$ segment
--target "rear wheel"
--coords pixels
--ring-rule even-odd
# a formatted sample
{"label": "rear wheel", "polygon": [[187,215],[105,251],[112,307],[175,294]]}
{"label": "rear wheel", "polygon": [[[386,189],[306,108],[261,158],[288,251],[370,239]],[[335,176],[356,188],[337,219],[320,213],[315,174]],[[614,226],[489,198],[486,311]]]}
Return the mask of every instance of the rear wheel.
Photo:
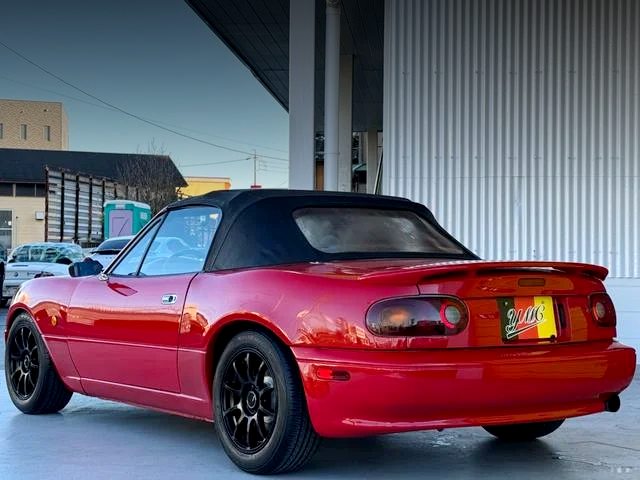
{"label": "rear wheel", "polygon": [[483,427],[487,432],[504,441],[528,441],[545,436],[555,431],[563,424],[564,420],[556,420],[558,421],[540,422],[507,425],[491,426],[487,426]]}
{"label": "rear wheel", "polygon": [[6,382],[10,397],[16,407],[24,413],[33,414],[54,413],[65,407],[73,394],[67,389],[56,372],[46,347],[30,316],[23,313],[16,318],[10,329],[5,350],[5,372]]}
{"label": "rear wheel", "polygon": [[223,447],[233,462],[244,471],[256,474],[282,473],[297,470],[310,460],[317,449],[320,439],[311,424],[297,367],[294,360],[275,341],[265,334],[257,331],[247,331],[239,334],[232,339],[224,350],[216,369],[213,387],[215,426]]}

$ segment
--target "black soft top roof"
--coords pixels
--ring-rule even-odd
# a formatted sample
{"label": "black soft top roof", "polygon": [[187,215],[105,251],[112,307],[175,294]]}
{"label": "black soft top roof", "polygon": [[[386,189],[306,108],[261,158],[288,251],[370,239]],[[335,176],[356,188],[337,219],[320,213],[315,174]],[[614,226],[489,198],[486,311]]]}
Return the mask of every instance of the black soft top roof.
{"label": "black soft top roof", "polygon": [[319,191],[284,189],[237,189],[233,190],[225,190],[213,191],[206,194],[177,201],[168,206],[169,210],[190,205],[208,205],[218,207],[227,213],[234,211],[240,211],[251,204],[267,199],[277,198],[292,204],[308,206],[317,204],[315,202],[361,206],[387,204],[393,204],[400,208],[405,208],[409,205],[413,205],[428,211],[424,206],[401,197],[343,192]]}
{"label": "black soft top roof", "polygon": [[[439,226],[432,214],[424,205],[397,197],[352,193],[278,189],[262,189],[258,190],[230,190],[216,191],[172,203],[166,210],[173,210],[191,206],[204,205],[221,208],[222,218],[206,266],[206,270],[221,270],[309,262],[322,262],[346,259],[378,258],[380,255],[323,253],[310,245],[298,227],[292,215],[295,210],[307,207],[357,207],[414,211],[459,245],[465,253],[463,258],[478,258]],[[409,254],[397,254],[398,257],[417,256]]]}

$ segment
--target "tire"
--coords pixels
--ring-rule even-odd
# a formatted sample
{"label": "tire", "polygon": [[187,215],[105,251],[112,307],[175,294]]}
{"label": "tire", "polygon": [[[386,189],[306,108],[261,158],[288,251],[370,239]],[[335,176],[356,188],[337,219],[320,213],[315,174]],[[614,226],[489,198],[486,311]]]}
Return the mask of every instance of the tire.
{"label": "tire", "polygon": [[564,420],[559,420],[555,421],[518,424],[494,426],[485,426],[483,427],[487,432],[504,441],[530,441],[547,435],[555,431],[563,424]]}
{"label": "tire", "polygon": [[320,440],[311,423],[297,366],[293,358],[265,333],[251,330],[240,333],[232,338],[224,350],[217,365],[213,385],[213,395],[215,427],[225,452],[240,469],[253,474],[270,474],[296,471],[309,461],[319,446]]}
{"label": "tire", "polygon": [[20,411],[27,414],[44,414],[57,412],[66,406],[71,398],[72,392],[64,385],[56,371],[40,334],[30,316],[23,313],[18,316],[10,328],[5,349],[5,370],[6,384],[11,400]]}

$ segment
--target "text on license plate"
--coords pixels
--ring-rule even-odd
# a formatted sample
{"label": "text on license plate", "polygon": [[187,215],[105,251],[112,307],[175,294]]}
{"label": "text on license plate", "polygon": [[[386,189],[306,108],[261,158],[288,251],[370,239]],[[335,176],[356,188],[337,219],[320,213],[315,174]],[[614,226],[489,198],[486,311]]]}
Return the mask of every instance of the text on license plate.
{"label": "text on license plate", "polygon": [[497,300],[500,313],[502,338],[506,341],[517,340],[546,339],[558,337],[552,297],[548,296],[534,296],[532,297],[502,297]]}

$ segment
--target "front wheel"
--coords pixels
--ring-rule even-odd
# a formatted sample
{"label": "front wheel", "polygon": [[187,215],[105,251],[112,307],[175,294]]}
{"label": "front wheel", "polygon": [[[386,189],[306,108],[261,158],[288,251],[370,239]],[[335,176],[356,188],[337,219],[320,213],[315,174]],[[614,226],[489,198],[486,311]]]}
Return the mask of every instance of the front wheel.
{"label": "front wheel", "polygon": [[232,338],[223,352],[216,369],[213,386],[215,427],[225,452],[236,465],[246,472],[257,474],[282,473],[297,470],[310,460],[317,449],[320,440],[311,423],[297,366],[291,355],[266,334],[256,331],[245,331]]}
{"label": "front wheel", "polygon": [[5,372],[6,382],[10,397],[15,406],[24,413],[33,414],[54,413],[65,407],[72,396],[72,392],[64,385],[55,369],[45,345],[33,321],[29,315],[23,313],[18,316],[10,328],[5,349]]}
{"label": "front wheel", "polygon": [[563,424],[564,420],[556,420],[558,421],[540,422],[507,425],[491,426],[482,427],[489,433],[504,441],[528,441],[545,436],[555,431]]}

